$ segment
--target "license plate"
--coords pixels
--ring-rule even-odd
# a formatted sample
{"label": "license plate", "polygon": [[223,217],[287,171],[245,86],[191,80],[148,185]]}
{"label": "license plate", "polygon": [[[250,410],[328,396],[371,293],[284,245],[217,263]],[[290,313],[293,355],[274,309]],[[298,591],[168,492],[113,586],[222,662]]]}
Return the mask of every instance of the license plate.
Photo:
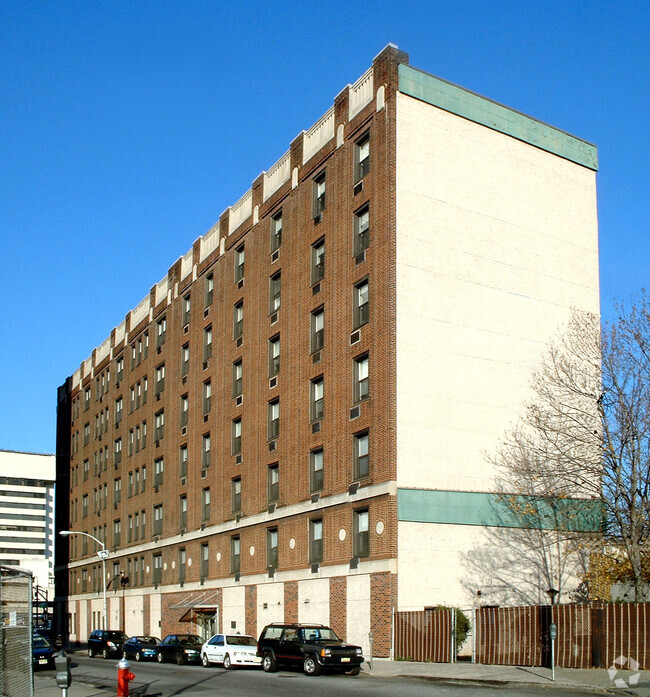
{"label": "license plate", "polygon": [[350,662],[350,658],[348,657],[343,657],[342,659],[341,657],[341,662],[344,663]]}
{"label": "license plate", "polygon": [[39,659],[38,662],[40,664],[47,664],[47,659]]}

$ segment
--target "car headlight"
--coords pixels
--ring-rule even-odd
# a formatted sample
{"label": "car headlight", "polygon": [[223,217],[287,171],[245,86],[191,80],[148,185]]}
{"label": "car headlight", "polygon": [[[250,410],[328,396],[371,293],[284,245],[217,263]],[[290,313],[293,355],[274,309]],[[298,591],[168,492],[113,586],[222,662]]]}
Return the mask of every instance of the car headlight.
{"label": "car headlight", "polygon": [[322,657],[331,656],[331,649],[327,648],[322,648],[320,652],[320,654]]}
{"label": "car headlight", "polygon": [[361,648],[357,648],[356,650],[356,654],[357,656],[361,656],[362,654],[362,650]]}
{"label": "car headlight", "polygon": [[111,641],[107,641],[107,647],[110,648],[116,648],[116,645]]}

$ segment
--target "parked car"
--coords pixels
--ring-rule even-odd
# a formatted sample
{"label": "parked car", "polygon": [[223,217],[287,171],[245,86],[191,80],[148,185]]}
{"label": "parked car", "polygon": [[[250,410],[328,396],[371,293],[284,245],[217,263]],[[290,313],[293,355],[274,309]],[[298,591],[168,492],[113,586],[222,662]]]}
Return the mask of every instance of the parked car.
{"label": "parked car", "polygon": [[198,635],[190,634],[169,634],[156,647],[158,662],[174,660],[180,665],[189,662],[200,662],[201,658],[201,651],[203,640]]}
{"label": "parked car", "polygon": [[264,671],[272,672],[282,665],[302,665],[305,675],[319,675],[324,668],[344,672],[349,675],[359,675],[360,666],[364,659],[361,647],[343,642],[337,636],[332,629],[323,625],[311,624],[270,624],[264,628],[258,641],[257,655],[261,657]]}
{"label": "parked car", "polygon": [[216,634],[203,644],[201,651],[202,664],[207,667],[212,663],[222,663],[224,668],[228,670],[235,666],[242,665],[261,666],[261,657],[257,656],[257,643],[254,637],[246,635],[232,635]]}
{"label": "parked car", "polygon": [[34,669],[43,668],[55,668],[54,660],[57,650],[42,636],[35,634],[32,638],[32,662]]}
{"label": "parked car", "polygon": [[113,630],[94,630],[90,635],[88,642],[88,656],[92,657],[97,654],[101,654],[104,660],[117,655],[122,656],[123,646],[128,637],[124,632]]}
{"label": "parked car", "polygon": [[149,659],[154,660],[157,658],[157,646],[160,642],[159,637],[143,636],[132,636],[123,644],[123,652],[126,659],[133,658],[137,661]]}

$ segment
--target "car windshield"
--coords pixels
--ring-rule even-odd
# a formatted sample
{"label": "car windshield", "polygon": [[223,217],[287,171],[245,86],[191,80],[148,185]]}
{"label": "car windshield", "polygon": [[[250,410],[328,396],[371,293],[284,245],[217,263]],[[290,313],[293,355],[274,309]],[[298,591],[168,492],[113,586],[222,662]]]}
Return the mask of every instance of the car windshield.
{"label": "car windshield", "polygon": [[50,646],[49,642],[47,640],[40,636],[34,636],[33,639],[33,648],[46,648]]}
{"label": "car windshield", "polygon": [[226,638],[227,643],[231,645],[250,646],[256,646],[257,644],[256,640],[252,637],[248,636],[234,635],[228,635]]}
{"label": "car windshield", "polygon": [[110,640],[118,640],[118,641],[126,639],[126,634],[125,636],[124,632],[118,631],[109,631],[107,632],[106,633],[106,638]]}
{"label": "car windshield", "polygon": [[203,643],[201,638],[197,635],[178,635],[177,639],[179,644],[190,644]]}
{"label": "car windshield", "polygon": [[332,629],[325,627],[307,627],[303,629],[304,641],[308,642],[311,641],[339,641],[339,639]]}

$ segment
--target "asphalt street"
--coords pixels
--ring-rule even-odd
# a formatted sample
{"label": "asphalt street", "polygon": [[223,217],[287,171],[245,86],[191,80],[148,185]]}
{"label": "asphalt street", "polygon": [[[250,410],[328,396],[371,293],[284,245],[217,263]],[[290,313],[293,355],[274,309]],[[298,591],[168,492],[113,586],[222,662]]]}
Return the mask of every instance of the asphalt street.
{"label": "asphalt street", "polygon": [[[281,671],[269,675],[258,669],[238,669],[226,671],[219,667],[181,666],[174,664],[140,663],[132,662],[131,669],[137,678],[131,683],[131,697],[173,697],[189,695],[196,697],[284,697],[290,695],[308,695],[312,697],[437,697],[447,696],[484,697],[507,693],[523,697],[547,697],[551,695],[579,697],[594,695],[593,691],[566,690],[556,687],[517,685],[511,686],[433,681],[414,678],[374,677],[362,674],[357,677],[336,675],[306,676],[300,671]],[[75,654],[71,656],[73,682],[88,686],[87,697],[108,697],[116,694],[116,659],[105,660]],[[35,674],[35,697],[41,692],[50,691],[54,682],[54,672],[45,671]]]}

